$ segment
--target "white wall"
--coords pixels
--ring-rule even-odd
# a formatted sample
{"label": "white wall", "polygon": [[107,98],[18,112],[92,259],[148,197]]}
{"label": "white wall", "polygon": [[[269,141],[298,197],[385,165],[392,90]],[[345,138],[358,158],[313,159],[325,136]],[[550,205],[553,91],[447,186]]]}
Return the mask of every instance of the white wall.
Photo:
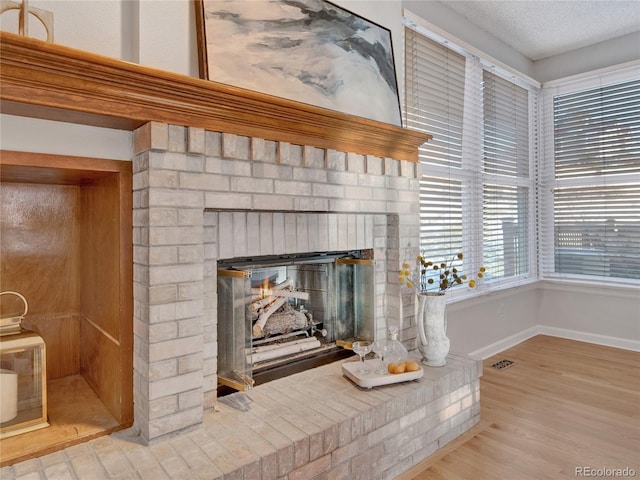
{"label": "white wall", "polygon": [[579,74],[626,63],[632,61],[640,59],[640,31],[590,46],[582,48],[534,62],[533,69],[535,78],[542,83]]}
{"label": "white wall", "polygon": [[539,283],[539,325],[553,329],[580,332],[586,340],[590,337],[599,343],[609,344],[632,347],[635,342],[635,348],[640,347],[640,290],[636,288],[615,288],[600,286],[587,286],[545,281]]}
{"label": "white wall", "polygon": [[618,288],[540,281],[529,285],[449,304],[448,309],[448,333],[451,343],[451,351],[455,353],[470,354],[483,358],[493,355],[534,335],[544,334],[640,351],[640,290],[631,288]]}
{"label": "white wall", "polygon": [[79,125],[0,114],[0,148],[8,150],[99,158],[119,160],[131,160],[133,153],[133,133],[129,131],[118,130]]}
{"label": "white wall", "polygon": [[[137,53],[138,57],[137,62],[144,65],[195,77],[199,77],[195,20],[195,13],[194,2],[181,0],[137,0],[133,3],[138,4],[137,23],[138,36]],[[136,24],[131,26],[136,29]]]}
{"label": "white wall", "polygon": [[[99,54],[131,61],[131,46],[124,42],[128,37],[124,32],[123,14],[128,7],[128,2],[108,0],[98,1],[66,0],[30,0],[29,6],[53,12],[54,16],[54,43],[84,50]],[[17,16],[13,11],[2,15],[0,24],[3,30],[17,33]],[[45,37],[37,34],[42,31],[37,22],[32,20],[30,24],[30,33],[37,38],[45,39]]]}
{"label": "white wall", "polygon": [[467,354],[479,350],[530,329],[536,326],[539,318],[539,293],[535,283],[465,300],[448,304],[447,309],[448,330],[447,334],[451,342],[451,349],[452,353]]}

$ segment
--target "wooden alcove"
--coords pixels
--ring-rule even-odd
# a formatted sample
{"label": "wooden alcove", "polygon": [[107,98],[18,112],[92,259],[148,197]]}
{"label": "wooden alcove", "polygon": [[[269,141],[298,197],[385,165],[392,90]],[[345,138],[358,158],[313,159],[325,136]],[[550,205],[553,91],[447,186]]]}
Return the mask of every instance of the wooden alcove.
{"label": "wooden alcove", "polygon": [[29,311],[22,324],[25,328],[38,332],[45,340],[47,352],[47,388],[50,427],[0,440],[1,464],[6,465],[68,446],[131,425],[133,420],[132,299],[132,179],[131,162],[7,151],[0,151],[0,289],[18,291],[28,299]]}

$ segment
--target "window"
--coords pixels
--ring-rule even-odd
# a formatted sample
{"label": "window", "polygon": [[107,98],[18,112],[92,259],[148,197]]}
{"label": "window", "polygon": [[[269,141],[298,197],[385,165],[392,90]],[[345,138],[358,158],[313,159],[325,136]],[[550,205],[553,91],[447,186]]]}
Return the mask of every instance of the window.
{"label": "window", "polygon": [[420,249],[425,258],[435,261],[451,258],[463,250],[462,237],[463,230],[462,205],[464,172],[462,156],[465,74],[465,58],[445,47],[422,37],[409,29],[406,36],[406,90],[407,94],[406,111],[408,126],[432,134],[434,138],[420,148],[419,157],[423,166],[420,184]]}
{"label": "window", "polygon": [[483,264],[487,270],[483,288],[501,287],[525,280],[536,271],[533,253],[532,203],[535,198],[530,163],[532,149],[530,112],[535,110],[536,94],[531,95],[530,87],[461,49],[428,38],[412,26],[405,30],[405,62],[406,126],[433,134],[433,140],[421,147],[420,218],[421,251],[427,259],[436,261],[452,259],[459,251],[464,254],[462,270],[467,273],[476,271]]}
{"label": "window", "polygon": [[527,90],[484,69],[483,74],[483,112],[484,116],[483,129],[484,136],[483,149],[483,256],[490,277],[497,278],[513,277],[529,273],[529,205],[532,192],[530,176],[529,155],[529,99]]}
{"label": "window", "polygon": [[610,283],[623,283],[623,279],[640,279],[640,107],[640,81],[635,68],[635,77],[611,83],[602,78],[597,78],[598,86],[572,85],[548,88],[545,92],[548,129],[546,133],[548,165],[544,191],[547,196],[545,212],[547,231],[546,240],[551,246],[548,250],[544,272],[547,277],[559,276]]}

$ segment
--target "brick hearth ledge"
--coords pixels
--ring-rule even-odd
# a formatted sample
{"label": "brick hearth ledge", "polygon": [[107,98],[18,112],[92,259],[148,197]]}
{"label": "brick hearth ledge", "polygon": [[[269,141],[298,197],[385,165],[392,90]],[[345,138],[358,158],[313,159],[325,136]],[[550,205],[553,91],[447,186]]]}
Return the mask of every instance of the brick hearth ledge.
{"label": "brick hearth ledge", "polygon": [[479,421],[479,379],[482,362],[450,354],[446,366],[438,368],[425,367],[425,376],[419,380],[369,389],[359,388],[342,376],[340,361],[258,386],[248,394],[238,393],[220,399],[216,411],[207,411],[199,428],[147,446],[129,429],[45,456],[3,468],[0,472],[2,480],[53,479],[124,479],[161,480],[165,479],[252,480],[373,480],[392,479],[421,461]]}

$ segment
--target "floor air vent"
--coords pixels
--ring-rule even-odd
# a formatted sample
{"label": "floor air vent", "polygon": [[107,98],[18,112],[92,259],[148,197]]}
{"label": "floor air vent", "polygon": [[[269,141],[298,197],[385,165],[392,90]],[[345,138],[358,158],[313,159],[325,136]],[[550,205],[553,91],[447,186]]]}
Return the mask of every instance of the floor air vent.
{"label": "floor air vent", "polygon": [[498,370],[503,370],[514,365],[514,362],[510,360],[504,359],[503,359],[491,365],[491,368]]}

